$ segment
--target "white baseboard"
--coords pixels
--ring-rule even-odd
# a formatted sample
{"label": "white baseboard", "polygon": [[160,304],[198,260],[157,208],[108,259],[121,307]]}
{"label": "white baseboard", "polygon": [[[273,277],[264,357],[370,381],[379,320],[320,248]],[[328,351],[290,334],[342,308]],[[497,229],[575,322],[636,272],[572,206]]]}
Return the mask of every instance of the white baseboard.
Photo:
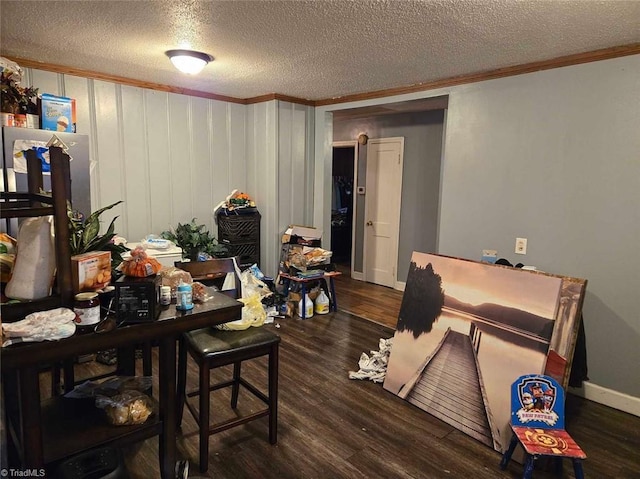
{"label": "white baseboard", "polygon": [[406,282],[404,282],[396,281],[394,287],[395,290],[401,291],[405,292]]}
{"label": "white baseboard", "polygon": [[351,278],[356,280],[363,281],[364,281],[364,276],[363,272],[359,272],[353,271],[351,273]]}
{"label": "white baseboard", "polygon": [[640,417],[640,398],[628,395],[614,390],[608,389],[585,380],[581,388],[569,388],[569,392],[578,396],[636,416]]}

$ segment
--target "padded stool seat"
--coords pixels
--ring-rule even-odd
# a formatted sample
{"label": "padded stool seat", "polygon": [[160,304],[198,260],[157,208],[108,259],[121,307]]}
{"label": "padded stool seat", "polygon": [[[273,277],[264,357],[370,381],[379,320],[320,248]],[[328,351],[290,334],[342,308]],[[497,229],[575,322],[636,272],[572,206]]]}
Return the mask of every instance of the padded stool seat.
{"label": "padded stool seat", "polygon": [[[269,416],[269,442],[274,445],[277,441],[277,413],[279,336],[261,327],[252,327],[241,331],[224,331],[208,328],[197,330],[183,335],[180,340],[179,353],[178,390],[178,417],[181,422],[185,404],[197,423],[199,428],[200,454],[200,472],[206,472],[208,468],[209,436],[225,430],[265,416]],[[222,388],[232,386],[231,407],[237,409],[240,384],[266,404],[266,408],[248,415],[237,417],[226,421],[210,424],[209,411],[210,392]],[[241,365],[242,361],[260,357],[268,355],[268,396],[241,377]],[[186,392],[186,382],[187,351],[199,367],[199,390]],[[215,384],[210,384],[210,370],[233,363],[233,376],[231,380]],[[199,406],[198,411],[187,399],[199,395]]]}
{"label": "padded stool seat", "polygon": [[256,348],[263,346],[270,347],[274,342],[280,342],[280,337],[273,333],[261,327],[252,327],[246,330],[236,331],[230,331],[214,330],[207,328],[196,330],[185,335],[185,340],[189,349],[206,356],[210,360],[217,358],[223,358],[231,353],[239,356],[243,351],[249,353],[253,357]]}

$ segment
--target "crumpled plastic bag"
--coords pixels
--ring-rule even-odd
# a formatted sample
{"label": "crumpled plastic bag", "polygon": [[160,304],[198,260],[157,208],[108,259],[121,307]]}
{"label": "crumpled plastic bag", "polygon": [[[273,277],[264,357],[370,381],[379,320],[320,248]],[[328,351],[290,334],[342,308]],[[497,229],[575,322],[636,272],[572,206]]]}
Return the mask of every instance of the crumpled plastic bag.
{"label": "crumpled plastic bag", "polygon": [[216,328],[222,330],[244,330],[250,327],[255,327],[262,326],[265,322],[267,318],[266,311],[262,303],[260,294],[255,293],[248,297],[239,299],[244,305],[242,309],[242,315],[241,319],[217,325]]}
{"label": "crumpled plastic bag", "polygon": [[393,337],[388,339],[381,338],[379,341],[379,351],[370,350],[371,356],[363,352],[360,357],[358,362],[359,372],[349,371],[349,379],[368,379],[376,383],[382,383],[386,376],[388,361],[393,341]]}
{"label": "crumpled plastic bag", "polygon": [[255,276],[251,269],[247,269],[241,273],[241,281],[243,298],[249,298],[257,294],[261,298],[273,294],[267,285],[262,280]]}

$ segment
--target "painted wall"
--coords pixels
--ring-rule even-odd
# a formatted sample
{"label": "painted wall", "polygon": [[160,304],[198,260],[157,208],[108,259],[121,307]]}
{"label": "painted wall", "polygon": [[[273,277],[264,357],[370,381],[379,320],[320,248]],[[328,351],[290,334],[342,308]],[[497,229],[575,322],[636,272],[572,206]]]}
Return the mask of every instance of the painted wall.
{"label": "painted wall", "polygon": [[[639,275],[636,248],[640,232],[640,134],[640,55],[636,55],[496,80],[388,98],[304,110],[305,128],[296,121],[286,121],[284,110],[296,109],[276,101],[252,107],[122,86],[26,68],[25,82],[48,92],[78,98],[78,132],[90,135],[92,166],[92,206],[96,208],[123,198],[116,227],[119,233],[133,240],[194,217],[214,228],[211,209],[233,189],[258,190],[258,203],[276,201],[278,214],[268,211],[262,226],[264,250],[275,260],[282,226],[297,217],[299,209],[283,213],[279,196],[288,171],[296,171],[283,165],[298,154],[279,153],[289,134],[302,141],[306,159],[304,178],[290,178],[306,183],[303,222],[330,231],[332,110],[445,95],[450,95],[446,122],[438,231],[438,253],[477,259],[484,248],[497,249],[499,255],[554,273],[585,278],[589,281],[584,308],[589,374],[593,384],[640,399],[636,364],[640,363]],[[528,255],[513,255],[515,236],[529,239]],[[276,263],[267,258],[267,274],[273,274]],[[268,187],[263,191],[258,185],[264,172]]]}
{"label": "painted wall", "polygon": [[125,202],[102,216],[105,229],[113,216],[117,216],[116,229],[118,234],[134,242],[195,218],[217,236],[217,228],[213,216],[213,208],[234,189],[245,191],[255,198],[261,215],[261,267],[268,276],[276,273],[282,232],[290,223],[311,224],[313,202],[313,108],[285,102],[273,101],[248,106],[115,84],[26,68],[24,83],[38,88],[42,92],[68,96],[77,99],[77,132],[89,135],[91,166],[91,201],[93,210],[121,200]]}
{"label": "painted wall", "polygon": [[77,133],[89,134],[91,147],[91,197],[93,210],[120,200],[125,202],[103,216],[103,226],[107,226],[112,216],[119,216],[116,222],[116,232],[130,241],[139,241],[150,233],[158,234],[179,222],[188,222],[194,217],[218,236],[212,213],[214,206],[225,198],[233,188],[245,190],[248,186],[245,121],[246,106],[144,89],[31,69],[26,69],[25,83],[37,87],[40,91],[77,98]]}
{"label": "painted wall", "polygon": [[[404,137],[404,151],[399,245],[398,252],[398,282],[406,282],[412,251],[436,252],[439,199],[439,190],[443,134],[444,110],[408,113],[360,119],[334,121],[333,130],[334,141],[351,141],[364,131],[371,138]],[[365,195],[356,195],[356,245],[354,271],[363,272],[363,253]],[[358,186],[365,186],[367,147],[362,145],[359,149],[358,166]]]}
{"label": "painted wall", "polygon": [[[438,244],[438,253],[477,260],[484,248],[498,249],[498,255],[553,273],[588,279],[584,311],[590,383],[635,398],[640,398],[640,382],[636,365],[640,363],[640,279],[637,247],[640,231],[640,55],[626,57],[385,99],[391,102],[448,94],[449,100],[445,131]],[[321,122],[332,110],[368,106],[382,101],[371,100],[319,108],[316,112],[316,138],[331,137]],[[322,174],[321,162],[330,162],[330,149],[316,143],[317,172]],[[324,205],[330,192],[326,187],[331,178],[324,176],[316,182],[319,201]],[[514,255],[515,237],[529,238],[527,256]],[[328,224],[322,206],[314,209],[314,221],[318,224]]]}

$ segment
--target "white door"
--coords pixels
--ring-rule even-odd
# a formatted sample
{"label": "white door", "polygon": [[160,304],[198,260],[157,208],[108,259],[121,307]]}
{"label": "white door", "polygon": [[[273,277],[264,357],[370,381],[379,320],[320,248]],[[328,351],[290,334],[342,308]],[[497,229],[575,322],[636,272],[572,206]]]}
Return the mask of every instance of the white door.
{"label": "white door", "polygon": [[397,275],[398,242],[401,198],[404,137],[369,140],[367,147],[364,252],[364,269],[366,281],[394,288]]}

